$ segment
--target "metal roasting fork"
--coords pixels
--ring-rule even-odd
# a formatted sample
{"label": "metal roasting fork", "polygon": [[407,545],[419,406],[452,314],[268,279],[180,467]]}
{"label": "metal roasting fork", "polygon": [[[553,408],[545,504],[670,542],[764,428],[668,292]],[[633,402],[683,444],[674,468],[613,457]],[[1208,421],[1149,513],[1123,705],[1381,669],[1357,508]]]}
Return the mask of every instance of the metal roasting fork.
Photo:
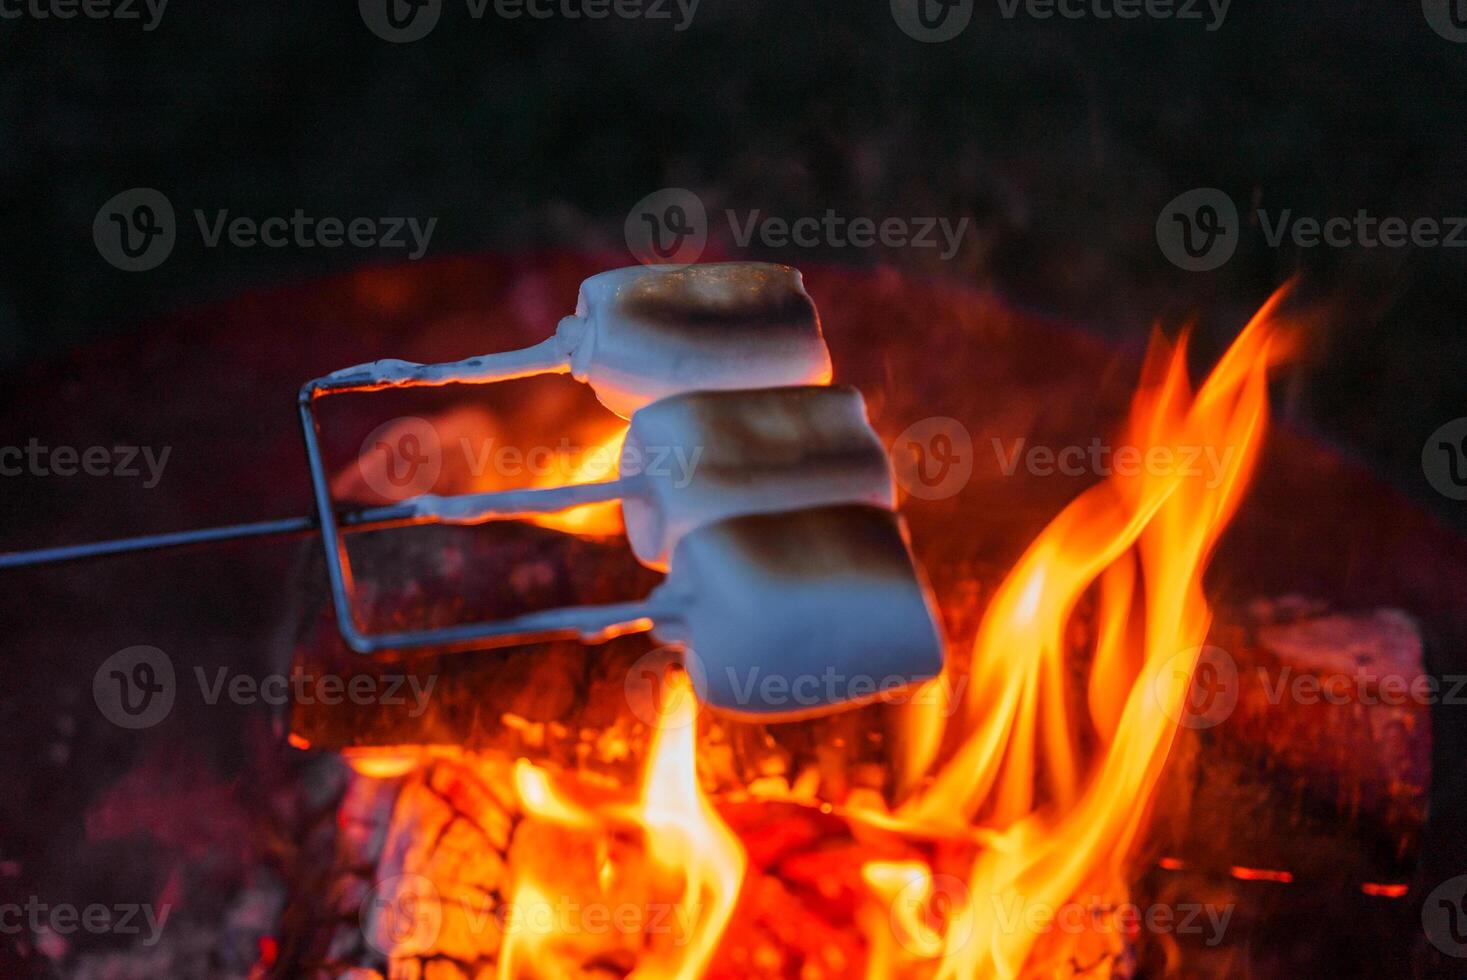
{"label": "metal roasting fork", "polygon": [[[884,638],[930,654],[935,634],[930,604],[894,511],[888,462],[854,389],[829,388],[830,361],[816,312],[795,269],[756,263],[731,263],[679,269],[633,267],[595,275],[583,283],[575,315],[562,319],[553,337],[529,348],[443,364],[379,361],[340,370],[304,384],[297,399],[315,511],[314,515],[0,554],[0,569],[31,567],[108,556],[249,539],[320,536],[337,628],[347,646],[361,654],[428,648],[490,647],[566,637],[591,642],[657,629],[659,640],[701,631],[711,649],[727,638],[704,602],[706,590],[673,569],[669,580],[639,601],[551,608],[506,619],[385,633],[366,631],[358,621],[346,534],[426,524],[460,524],[554,512],[637,493],[657,494],[656,486],[635,479],[443,497],[424,495],[392,505],[340,511],[331,493],[320,441],[316,402],[331,395],[456,384],[487,384],[540,374],[567,373],[590,386],[604,405],[625,418],[656,401],[662,406],[648,425],[687,423],[671,396],[721,390],[766,405],[769,394],[745,389],[753,381],[792,394],[816,437],[825,419],[859,418],[870,439],[836,439],[848,462],[844,470],[824,464],[824,481],[777,497],[783,516],[740,522],[737,507],[682,540],[677,549],[691,565],[713,562],[723,580],[750,558],[740,541],[752,530],[784,539],[805,538],[798,562],[787,556],[803,588],[762,593],[768,582],[742,581],[745,600],[760,595],[763,607],[783,609],[784,619],[772,623],[787,632],[816,614],[849,618],[847,610],[825,607],[872,577],[836,585],[853,568],[885,563],[889,596],[871,605],[865,633],[846,644],[854,650]],[[641,561],[661,568],[672,546],[662,529],[629,540]],[[799,391],[815,383],[825,414]],[[694,325],[653,314],[671,305]],[[770,639],[771,650],[790,638],[782,634]],[[800,509],[814,506],[831,508],[825,514]],[[749,509],[767,510],[768,498]]]}
{"label": "metal roasting fork", "polygon": [[[0,554],[0,570],[51,565],[103,557],[253,539],[296,539],[320,534],[332,601],[341,637],[353,651],[363,654],[406,649],[484,647],[566,638],[595,642],[617,635],[651,630],[654,606],[644,601],[548,609],[502,620],[460,624],[433,629],[377,634],[365,632],[356,620],[352,571],[344,540],[346,534],[449,522],[408,502],[341,512],[332,498],[320,441],[315,408],[317,400],[330,395],[379,390],[383,385],[358,382],[339,373],[310,381],[299,390],[298,407],[316,511],[313,515],[142,536]],[[524,511],[551,512],[607,497],[599,484],[518,490],[491,495],[471,494],[465,497],[493,497],[521,504]],[[478,379],[453,380],[429,379],[396,381],[392,387],[438,387],[448,383],[477,383]]]}

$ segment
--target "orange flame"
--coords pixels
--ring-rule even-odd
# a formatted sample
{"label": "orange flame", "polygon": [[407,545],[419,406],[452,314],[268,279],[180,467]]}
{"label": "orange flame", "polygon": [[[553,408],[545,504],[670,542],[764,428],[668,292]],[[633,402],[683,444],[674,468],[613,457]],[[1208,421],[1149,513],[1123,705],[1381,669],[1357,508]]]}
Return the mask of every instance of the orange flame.
{"label": "orange flame", "polygon": [[[582,451],[579,462],[570,454],[557,454],[547,474],[536,479],[534,486],[576,485],[615,479],[618,473],[620,456],[627,429],[626,424],[618,424],[602,441]],[[530,518],[531,522],[547,528],[584,536],[618,536],[624,528],[619,501],[608,501],[577,506],[564,511]]]}
{"label": "orange flame", "polygon": [[[523,760],[516,765],[515,784],[525,813],[550,823],[587,832],[609,829],[611,823],[629,824],[641,829],[647,857],[661,872],[681,880],[673,914],[655,916],[681,930],[668,941],[651,944],[630,977],[639,980],[693,980],[704,973],[731,918],[748,864],[743,846],[700,788],[696,771],[696,702],[688,675],[676,671],[665,678],[658,727],[651,740],[643,787],[638,802],[597,807],[583,804],[558,788],[547,772]],[[534,964],[540,975],[555,975],[545,964],[555,937],[554,928],[518,929],[505,936],[499,963],[499,980],[514,980],[524,964]],[[549,886],[528,874],[520,875],[509,907],[522,911],[553,906]],[[604,857],[595,873],[603,892],[609,887],[616,871]]]}
{"label": "orange flame", "polygon": [[[1182,717],[1212,617],[1200,585],[1212,551],[1238,505],[1257,460],[1267,419],[1266,371],[1285,354],[1276,315],[1286,286],[1255,315],[1194,397],[1186,375],[1185,340],[1174,349],[1158,338],[1153,344],[1125,434],[1147,464],[1116,473],[1075,500],[1035,540],[997,591],[978,630],[963,713],[964,739],[929,784],[893,817],[902,824],[975,834],[983,846],[968,875],[962,923],[950,922],[929,971],[940,980],[1054,976],[1118,951],[1119,934],[1026,928],[1027,912],[1037,907],[1049,914],[1086,895],[1110,905],[1126,896],[1123,862],[1139,830]],[[1067,699],[1066,635],[1076,607],[1090,587],[1098,585],[1096,642],[1085,708]],[[893,870],[868,864],[865,878],[874,895],[890,897]],[[1200,457],[1217,464],[1207,473],[1178,461]]]}
{"label": "orange flame", "polygon": [[670,671],[665,678],[659,725],[651,743],[646,781],[641,800],[632,817],[646,829],[649,854],[664,869],[683,872],[685,884],[679,906],[702,912],[693,936],[688,937],[680,963],[667,970],[639,970],[633,975],[644,980],[695,980],[709,963],[732,914],[748,864],[743,846],[700,789],[696,771],[696,701],[688,674]]}

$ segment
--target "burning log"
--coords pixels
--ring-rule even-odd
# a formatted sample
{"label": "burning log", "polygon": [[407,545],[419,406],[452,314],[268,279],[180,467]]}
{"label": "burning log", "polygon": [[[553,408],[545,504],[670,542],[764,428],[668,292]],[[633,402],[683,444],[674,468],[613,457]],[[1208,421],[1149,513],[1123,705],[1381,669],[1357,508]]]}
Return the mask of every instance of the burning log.
{"label": "burning log", "polygon": [[1293,599],[1250,604],[1239,621],[1215,628],[1211,640],[1220,671],[1197,688],[1202,697],[1220,698],[1221,713],[1194,715],[1170,761],[1153,822],[1153,855],[1165,860],[1174,877],[1273,883],[1282,903],[1299,890],[1295,885],[1377,899],[1405,894],[1425,823],[1430,771],[1430,708],[1420,629],[1411,617],[1391,608],[1342,614],[1321,603]]}

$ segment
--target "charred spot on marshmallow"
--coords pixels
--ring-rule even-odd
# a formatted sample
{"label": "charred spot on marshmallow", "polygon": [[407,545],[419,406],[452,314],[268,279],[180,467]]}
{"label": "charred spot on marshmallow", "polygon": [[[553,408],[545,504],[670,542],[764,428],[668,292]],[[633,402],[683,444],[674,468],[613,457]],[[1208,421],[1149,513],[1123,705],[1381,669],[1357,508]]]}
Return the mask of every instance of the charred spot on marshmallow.
{"label": "charred spot on marshmallow", "polygon": [[797,272],[790,267],[763,263],[716,263],[639,277],[617,297],[621,313],[652,327],[674,331],[699,330],[779,331],[812,324],[818,331],[818,314],[812,300],[804,292]]}
{"label": "charred spot on marshmallow", "polygon": [[704,473],[726,483],[739,483],[763,478],[763,471],[807,465],[817,476],[823,469],[886,468],[885,451],[866,420],[864,403],[856,388],[841,386],[801,386],[740,391],[696,392],[663,400],[664,411],[687,410],[701,441],[699,465]]}
{"label": "charred spot on marshmallow", "polygon": [[770,576],[796,578],[824,578],[837,573],[869,575],[878,578],[911,579],[915,569],[899,518],[892,511],[865,505],[840,505],[782,513],[748,515],[723,522],[716,528],[734,549]]}

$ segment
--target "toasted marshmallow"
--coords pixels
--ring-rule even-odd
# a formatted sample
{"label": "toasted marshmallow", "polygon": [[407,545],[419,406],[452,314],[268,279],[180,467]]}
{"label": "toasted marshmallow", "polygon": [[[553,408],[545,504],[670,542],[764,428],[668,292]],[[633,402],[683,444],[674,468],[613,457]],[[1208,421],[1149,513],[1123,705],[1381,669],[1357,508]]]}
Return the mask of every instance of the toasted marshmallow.
{"label": "toasted marshmallow", "polygon": [[561,320],[556,336],[569,353],[571,375],[590,385],[603,405],[624,418],[655,400],[684,392],[828,383],[833,373],[815,305],[805,291],[800,273],[791,267],[767,263],[737,262],[675,267],[637,266],[604,272],[582,282],[575,315]]}
{"label": "toasted marshmallow", "polygon": [[864,400],[853,386],[802,386],[741,391],[712,391],[676,395],[643,407],[632,418],[622,454],[623,515],[629,542],[639,561],[664,570],[676,542],[696,527],[734,516],[841,503],[862,503],[893,510],[895,503],[894,480],[886,450],[868,422]]}
{"label": "toasted marshmallow", "polygon": [[716,709],[762,720],[789,720],[824,713],[930,679],[943,669],[944,645],[933,602],[910,553],[899,517],[889,510],[860,504],[736,517],[692,530],[674,548],[668,580],[655,592],[655,603],[668,612],[659,617],[653,633],[659,640],[687,645],[689,669],[704,701]]}

